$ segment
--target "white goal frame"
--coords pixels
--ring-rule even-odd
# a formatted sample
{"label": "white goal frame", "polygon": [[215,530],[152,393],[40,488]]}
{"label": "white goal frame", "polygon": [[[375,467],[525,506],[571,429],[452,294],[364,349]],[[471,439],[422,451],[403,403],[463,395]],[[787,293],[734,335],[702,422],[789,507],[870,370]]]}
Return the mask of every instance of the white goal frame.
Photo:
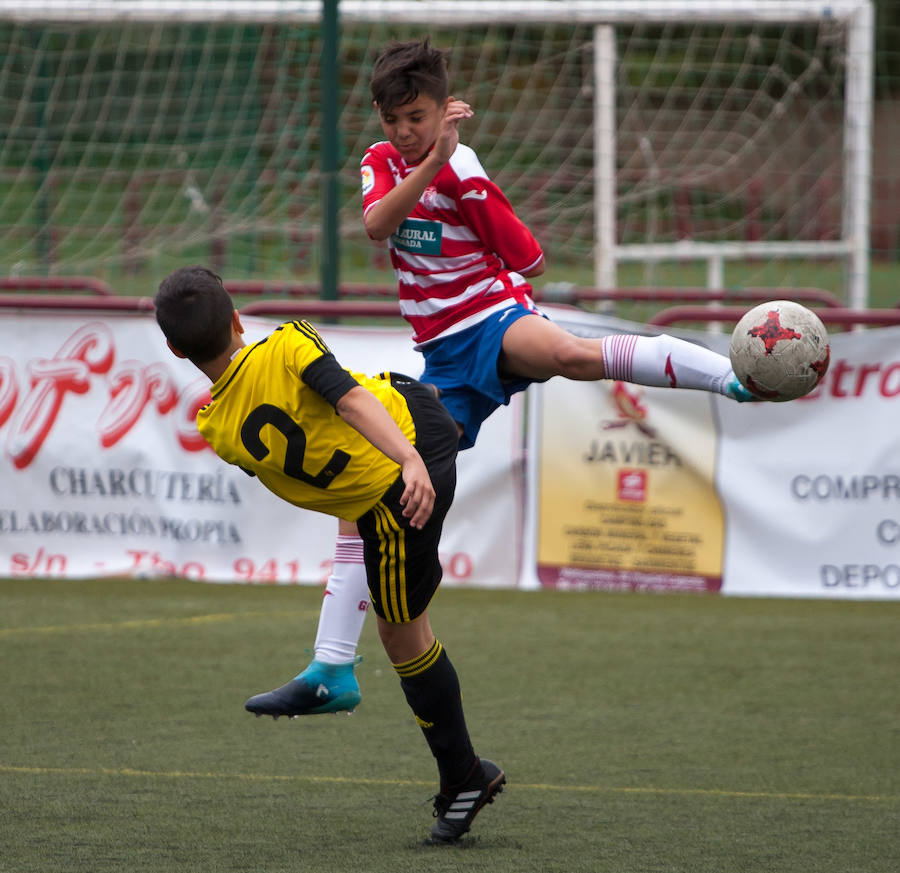
{"label": "white goal frame", "polygon": [[[873,95],[874,10],[871,0],[339,0],[339,17],[349,21],[434,25],[575,22],[594,26],[594,223],[594,271],[597,288],[614,288],[619,262],[706,261],[708,287],[723,288],[724,261],[749,258],[840,258],[847,264],[845,297],[852,308],[865,308],[868,304]],[[616,241],[615,25],[637,22],[800,23],[824,20],[842,21],[847,29],[847,70],[845,91],[842,226],[840,239],[828,241],[708,242],[681,241],[670,243],[618,245]],[[279,21],[315,22],[322,17],[324,5],[338,0],[0,0],[0,19],[30,21],[123,21],[256,22]]]}

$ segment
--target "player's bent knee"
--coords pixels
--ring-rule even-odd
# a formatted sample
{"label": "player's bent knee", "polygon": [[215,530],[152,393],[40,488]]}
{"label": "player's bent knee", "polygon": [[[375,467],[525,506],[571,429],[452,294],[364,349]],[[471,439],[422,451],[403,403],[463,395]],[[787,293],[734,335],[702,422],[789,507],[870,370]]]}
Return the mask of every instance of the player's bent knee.
{"label": "player's bent knee", "polygon": [[378,631],[385,651],[392,663],[398,663],[407,661],[417,657],[429,648],[434,639],[433,633],[426,613],[411,621],[398,623],[390,622],[378,616]]}
{"label": "player's bent knee", "polygon": [[560,376],[573,379],[594,379],[601,378],[603,374],[603,369],[601,347],[599,340],[594,341],[573,337],[571,341],[560,345],[555,351],[555,358]]}

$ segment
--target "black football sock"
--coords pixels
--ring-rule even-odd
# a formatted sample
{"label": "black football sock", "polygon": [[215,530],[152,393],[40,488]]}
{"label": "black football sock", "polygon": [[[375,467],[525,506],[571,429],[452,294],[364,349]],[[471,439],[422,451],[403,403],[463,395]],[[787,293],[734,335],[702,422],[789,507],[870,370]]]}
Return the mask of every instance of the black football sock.
{"label": "black football sock", "polygon": [[477,761],[469,736],[462,707],[460,687],[456,671],[439,641],[435,641],[427,651],[413,660],[393,665],[401,680],[401,687],[438,765],[442,789],[461,784],[471,773]]}

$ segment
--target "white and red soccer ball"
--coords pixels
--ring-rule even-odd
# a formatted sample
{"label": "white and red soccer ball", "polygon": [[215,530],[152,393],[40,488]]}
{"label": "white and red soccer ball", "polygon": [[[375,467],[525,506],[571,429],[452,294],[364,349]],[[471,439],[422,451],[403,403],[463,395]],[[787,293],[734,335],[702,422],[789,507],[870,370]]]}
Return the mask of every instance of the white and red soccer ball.
{"label": "white and red soccer ball", "polygon": [[792,301],[777,300],[761,304],[748,311],[735,326],[730,345],[730,357],[734,373],[745,388],[760,399],[772,401],[786,401],[802,397],[814,389],[824,376],[829,364],[830,350],[827,332],[820,318],[808,308]]}

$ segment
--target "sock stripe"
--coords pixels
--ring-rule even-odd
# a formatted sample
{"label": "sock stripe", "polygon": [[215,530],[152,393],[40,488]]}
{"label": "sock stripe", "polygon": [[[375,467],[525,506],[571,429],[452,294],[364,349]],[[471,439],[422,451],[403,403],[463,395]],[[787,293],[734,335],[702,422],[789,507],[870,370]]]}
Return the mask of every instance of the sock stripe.
{"label": "sock stripe", "polygon": [[339,563],[364,564],[363,542],[361,537],[353,536],[345,536],[339,535],[336,540],[335,545],[334,561]]}
{"label": "sock stripe", "polygon": [[397,673],[402,679],[420,674],[430,668],[437,660],[440,656],[443,650],[442,645],[436,638],[434,644],[425,652],[421,655],[409,661],[392,665]]}
{"label": "sock stripe", "polygon": [[635,348],[638,339],[637,335],[629,334],[604,336],[601,341],[601,346],[603,358],[604,378],[628,382],[632,381],[632,374]]}

